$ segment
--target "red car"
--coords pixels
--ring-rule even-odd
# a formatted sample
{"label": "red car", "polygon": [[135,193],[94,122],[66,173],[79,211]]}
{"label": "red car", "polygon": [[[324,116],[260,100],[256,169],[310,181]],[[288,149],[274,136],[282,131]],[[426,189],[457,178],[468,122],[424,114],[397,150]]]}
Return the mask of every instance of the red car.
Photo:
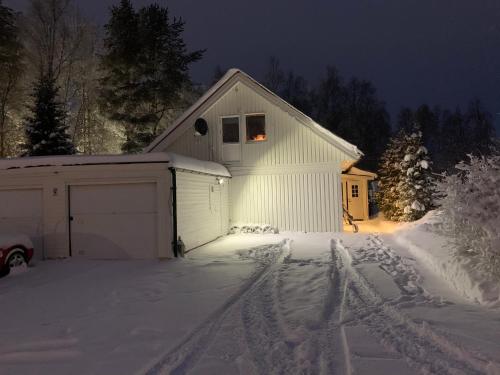
{"label": "red car", "polygon": [[34,253],[32,241],[26,235],[4,235],[0,234],[0,275],[8,274],[12,268],[23,266],[27,265],[32,258]]}

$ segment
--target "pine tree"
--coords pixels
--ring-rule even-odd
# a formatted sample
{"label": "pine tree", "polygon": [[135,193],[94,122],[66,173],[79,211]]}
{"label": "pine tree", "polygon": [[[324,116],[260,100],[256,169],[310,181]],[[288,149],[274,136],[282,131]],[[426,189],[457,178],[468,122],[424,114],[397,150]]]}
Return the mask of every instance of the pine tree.
{"label": "pine tree", "polygon": [[61,103],[57,101],[58,88],[53,77],[42,76],[35,86],[32,96],[34,100],[34,106],[31,108],[32,116],[26,119],[26,123],[25,127],[27,140],[26,147],[26,153],[31,156],[58,155],[66,155],[75,153],[75,149],[67,132],[68,127],[65,123],[65,112]]}
{"label": "pine tree", "polygon": [[399,181],[397,187],[397,207],[403,211],[399,218],[400,221],[412,221],[417,220],[424,216],[426,212],[433,208],[433,201],[434,183],[431,174],[431,161],[425,146],[424,146],[422,133],[417,126],[412,133],[404,137],[403,146],[405,155],[400,163],[400,170]]}
{"label": "pine tree", "polygon": [[100,82],[101,90],[100,94],[101,108],[111,120],[123,123],[127,140],[121,149],[126,152],[138,152],[147,145],[163,130],[166,125],[164,120],[171,109],[176,107],[181,98],[180,94],[189,82],[188,66],[202,57],[203,51],[188,52],[182,37],[185,22],[176,19],[171,20],[167,8],[153,4],[136,11],[129,0],[121,0],[120,5],[111,8],[111,18],[105,27],[106,35],[104,42],[105,53],[101,56],[101,68],[103,76]]}
{"label": "pine tree", "polygon": [[377,202],[379,207],[386,219],[398,221],[403,214],[402,209],[397,205],[399,196],[398,187],[400,181],[401,171],[401,162],[404,158],[405,154],[405,146],[404,142],[406,135],[405,131],[401,131],[390,139],[389,144],[386,150],[382,155],[378,174],[379,176],[379,190],[377,194]]}

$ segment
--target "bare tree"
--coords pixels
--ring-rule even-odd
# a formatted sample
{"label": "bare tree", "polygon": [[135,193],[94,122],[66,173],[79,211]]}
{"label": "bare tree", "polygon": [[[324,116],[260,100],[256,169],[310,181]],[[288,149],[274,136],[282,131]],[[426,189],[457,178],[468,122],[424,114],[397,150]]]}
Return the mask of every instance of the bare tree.
{"label": "bare tree", "polygon": [[14,14],[12,10],[2,5],[0,0],[0,157],[12,156],[17,153],[17,148],[22,142],[22,131],[19,131],[19,122],[16,121],[16,110],[19,106],[19,102],[20,80],[24,71],[23,62],[23,50],[19,35],[18,20],[18,15]]}
{"label": "bare tree", "polygon": [[279,94],[282,89],[285,82],[285,73],[281,67],[279,59],[274,56],[272,56],[269,58],[267,70],[264,77],[264,85],[269,89],[274,92]]}
{"label": "bare tree", "polygon": [[90,24],[87,24],[83,34],[79,54],[79,59],[72,65],[71,74],[72,85],[74,88],[74,110],[71,114],[71,119],[73,126],[73,141],[79,152],[86,154],[107,153],[116,153],[120,152],[124,137],[122,127],[120,124],[112,122],[100,113],[97,99],[99,86],[98,81],[100,75],[98,53],[100,46],[100,38],[96,27]]}

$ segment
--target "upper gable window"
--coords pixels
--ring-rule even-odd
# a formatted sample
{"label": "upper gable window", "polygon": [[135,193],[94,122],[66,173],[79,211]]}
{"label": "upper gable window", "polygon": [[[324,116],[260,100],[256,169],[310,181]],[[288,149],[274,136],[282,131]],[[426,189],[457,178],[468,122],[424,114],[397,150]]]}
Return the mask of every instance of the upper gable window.
{"label": "upper gable window", "polygon": [[267,140],[266,127],[265,115],[261,114],[257,115],[246,115],[246,142],[259,142]]}
{"label": "upper gable window", "polygon": [[239,117],[226,117],[222,119],[222,129],[223,143],[239,143],[240,141],[239,121]]}

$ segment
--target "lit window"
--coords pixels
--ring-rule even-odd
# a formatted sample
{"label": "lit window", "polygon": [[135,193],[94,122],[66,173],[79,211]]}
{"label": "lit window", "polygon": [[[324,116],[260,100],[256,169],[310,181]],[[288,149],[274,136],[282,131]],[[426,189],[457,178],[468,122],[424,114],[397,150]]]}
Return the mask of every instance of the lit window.
{"label": "lit window", "polygon": [[265,141],[267,138],[266,134],[265,121],[265,115],[247,115],[246,118],[246,138],[247,142],[256,142]]}
{"label": "lit window", "polygon": [[353,199],[355,197],[359,197],[359,190],[358,185],[352,185],[352,195]]}
{"label": "lit window", "polygon": [[239,143],[240,139],[239,130],[239,117],[229,117],[227,118],[222,118],[222,127],[223,139],[223,143]]}

